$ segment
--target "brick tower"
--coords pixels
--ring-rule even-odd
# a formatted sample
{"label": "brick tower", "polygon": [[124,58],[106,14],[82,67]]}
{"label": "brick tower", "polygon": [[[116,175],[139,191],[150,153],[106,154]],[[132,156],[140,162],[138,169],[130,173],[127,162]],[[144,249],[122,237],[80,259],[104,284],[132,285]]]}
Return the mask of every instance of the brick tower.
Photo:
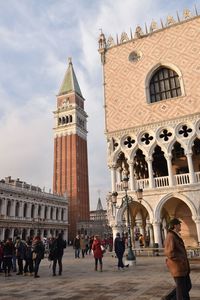
{"label": "brick tower", "polygon": [[77,222],[89,220],[89,198],[88,175],[87,143],[87,115],[84,109],[84,100],[74,71],[71,59],[69,57],[69,64],[57,97],[57,108],[54,112],[55,121],[54,134],[54,162],[53,189],[54,193],[61,194],[67,193],[69,200],[69,240],[72,240],[75,236],[77,232]]}

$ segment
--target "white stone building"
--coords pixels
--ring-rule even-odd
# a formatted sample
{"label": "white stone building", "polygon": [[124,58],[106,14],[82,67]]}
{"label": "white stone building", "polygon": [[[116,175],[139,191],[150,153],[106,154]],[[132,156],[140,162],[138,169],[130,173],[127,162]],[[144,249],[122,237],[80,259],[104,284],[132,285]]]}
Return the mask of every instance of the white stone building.
{"label": "white stone building", "polygon": [[[105,113],[105,130],[108,148],[108,163],[111,173],[111,191],[117,193],[116,205],[112,201],[111,193],[108,197],[107,204],[109,222],[112,227],[114,237],[117,231],[122,232],[127,230],[126,202],[123,202],[125,194],[122,188],[123,173],[128,174],[129,180],[128,194],[132,199],[129,204],[132,237],[139,232],[150,239],[151,246],[155,243],[162,247],[166,234],[166,225],[172,217],[180,218],[182,222],[182,235],[187,246],[195,246],[200,245],[200,91],[199,87],[200,77],[199,55],[200,51],[200,18],[197,11],[184,10],[183,15],[175,18],[170,15],[165,22],[161,20],[161,25],[153,21],[149,30],[146,26],[145,33],[138,25],[134,35],[124,33],[115,41],[111,36],[106,38],[102,32],[99,39],[99,51],[103,68],[104,103]],[[137,197],[138,188],[143,190],[141,202]]]}
{"label": "white stone building", "polygon": [[20,236],[24,239],[29,236],[33,236],[40,233],[41,237],[47,237],[56,236],[59,232],[63,232],[64,236],[64,239],[68,240],[68,202],[67,197],[63,197],[42,191],[39,187],[33,186],[19,180],[20,179],[14,180],[7,176],[5,179],[0,181],[0,240],[4,240],[8,237],[15,238],[16,236]]}

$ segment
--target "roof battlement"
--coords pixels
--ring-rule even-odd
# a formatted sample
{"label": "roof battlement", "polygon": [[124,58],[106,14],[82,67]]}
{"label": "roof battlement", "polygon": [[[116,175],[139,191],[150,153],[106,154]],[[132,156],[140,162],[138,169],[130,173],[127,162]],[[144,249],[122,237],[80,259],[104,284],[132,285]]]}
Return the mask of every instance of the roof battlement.
{"label": "roof battlement", "polygon": [[117,34],[116,38],[116,42],[114,39],[111,35],[106,39],[105,35],[103,34],[102,29],[98,40],[99,46],[99,50],[98,50],[101,55],[102,63],[106,62],[105,61],[104,55],[106,50],[115,46],[117,46],[130,41],[146,37],[156,32],[158,32],[166,29],[172,26],[176,26],[177,25],[188,21],[195,18],[199,17],[199,15],[196,7],[195,5],[194,13],[193,13],[188,9],[184,9],[182,17],[179,16],[178,11],[176,14],[176,18],[175,18],[171,15],[167,17],[165,22],[164,23],[162,19],[160,19],[160,25],[154,20],[153,19],[149,27],[148,27],[146,23],[145,24],[145,31],[138,25],[135,30],[134,36],[131,28],[130,30],[130,34],[129,36],[126,32],[122,32],[120,38]]}

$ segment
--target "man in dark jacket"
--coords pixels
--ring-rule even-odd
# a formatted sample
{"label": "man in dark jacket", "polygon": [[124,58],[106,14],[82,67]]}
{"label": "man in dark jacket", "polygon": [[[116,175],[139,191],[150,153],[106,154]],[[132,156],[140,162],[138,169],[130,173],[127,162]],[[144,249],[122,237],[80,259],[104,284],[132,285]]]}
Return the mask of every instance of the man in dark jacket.
{"label": "man in dark jacket", "polygon": [[10,274],[12,263],[12,259],[14,251],[14,246],[11,239],[8,238],[4,244],[3,247],[3,264],[5,275],[6,276],[11,276],[11,272]]}
{"label": "man in dark jacket", "polygon": [[[80,253],[80,247],[81,249],[80,242],[80,237],[78,234],[74,239],[73,243],[73,247],[75,250],[75,258],[80,258],[80,255],[79,257]],[[93,244],[93,239],[92,242]]]}
{"label": "man in dark jacket", "polygon": [[[114,250],[118,259],[118,270],[124,270],[123,256],[125,251],[125,243],[124,238],[123,240],[120,236],[120,234],[119,231],[116,235],[116,237],[114,243]],[[128,267],[128,265],[125,266]]]}
{"label": "man in dark jacket", "polygon": [[165,254],[167,257],[166,263],[175,281],[176,285],[176,300],[190,300],[189,292],[191,288],[191,282],[189,274],[190,272],[190,268],[184,243],[180,235],[181,227],[181,220],[175,218],[170,221],[168,234],[165,240]]}
{"label": "man in dark jacket", "polygon": [[16,239],[15,247],[16,249],[16,256],[18,264],[18,273],[17,271],[16,275],[22,275],[23,273],[23,260],[25,259],[26,249],[26,245],[24,241],[23,242],[19,236]]}
{"label": "man in dark jacket", "polygon": [[59,275],[62,275],[62,259],[64,252],[64,248],[66,248],[66,242],[63,238],[63,234],[61,233],[59,233],[57,238],[54,240],[52,245],[51,248],[53,260],[53,266],[52,268],[53,272],[53,276],[56,276],[56,267],[58,261],[59,271]]}

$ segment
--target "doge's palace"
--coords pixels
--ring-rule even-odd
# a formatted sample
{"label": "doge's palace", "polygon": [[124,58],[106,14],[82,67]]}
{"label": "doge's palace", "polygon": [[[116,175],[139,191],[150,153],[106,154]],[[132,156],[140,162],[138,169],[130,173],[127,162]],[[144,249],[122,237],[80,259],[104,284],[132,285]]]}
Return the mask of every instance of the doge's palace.
{"label": "doge's palace", "polygon": [[[196,246],[200,244],[200,84],[200,64],[199,60],[200,46],[200,18],[196,9],[192,11],[185,9],[182,15],[170,16],[160,22],[152,21],[149,28],[146,25],[144,30],[139,26],[128,34],[124,32],[115,40],[112,36],[106,37],[102,31],[99,40],[99,50],[103,72],[105,119],[105,130],[107,141],[107,153],[108,165],[111,175],[111,189],[112,193],[108,195],[107,206],[109,222],[113,230],[113,236],[118,232],[126,232],[127,228],[126,211],[126,205],[122,200],[124,196],[123,185],[124,174],[129,177],[127,194],[133,198],[129,205],[132,237],[142,233],[152,247],[156,242],[162,248],[167,229],[167,224],[172,217],[180,218],[182,222],[182,236],[187,246]],[[113,202],[113,192],[117,196],[116,203]]]}

